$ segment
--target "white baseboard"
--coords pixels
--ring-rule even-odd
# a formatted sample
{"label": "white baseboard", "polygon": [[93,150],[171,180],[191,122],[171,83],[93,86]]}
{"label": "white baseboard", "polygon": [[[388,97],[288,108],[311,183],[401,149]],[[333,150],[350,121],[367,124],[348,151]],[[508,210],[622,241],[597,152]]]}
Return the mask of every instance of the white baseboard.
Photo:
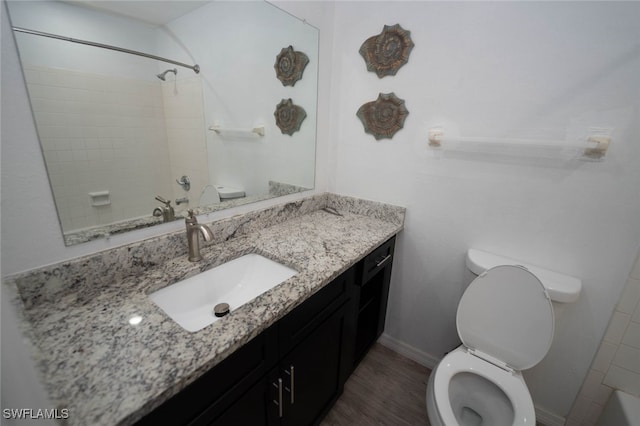
{"label": "white baseboard", "polygon": [[[392,337],[385,333],[383,333],[378,340],[379,343],[392,350],[428,368],[433,369],[441,360],[425,352],[419,350],[403,342]],[[565,422],[565,418],[552,413],[540,407],[535,407],[536,421],[546,426],[564,426]]]}
{"label": "white baseboard", "polygon": [[536,406],[535,408],[536,422],[542,424],[546,426],[564,426],[566,419],[562,417],[548,411],[540,407]]}
{"label": "white baseboard", "polygon": [[392,350],[432,370],[437,364],[441,360],[425,352],[419,350],[407,344],[392,337],[385,333],[383,333],[378,340],[379,343]]}

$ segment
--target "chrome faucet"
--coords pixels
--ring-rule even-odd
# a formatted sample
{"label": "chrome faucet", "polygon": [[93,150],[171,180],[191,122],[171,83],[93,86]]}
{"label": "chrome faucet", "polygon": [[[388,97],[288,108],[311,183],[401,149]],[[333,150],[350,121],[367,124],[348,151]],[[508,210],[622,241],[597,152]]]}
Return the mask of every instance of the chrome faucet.
{"label": "chrome faucet", "polygon": [[163,222],[173,221],[175,218],[175,212],[172,206],[170,205],[171,201],[167,200],[162,197],[158,195],[154,198],[158,201],[164,204],[164,207],[154,209],[153,214],[155,216],[159,216],[158,211],[159,210],[163,218]]}
{"label": "chrome faucet", "polygon": [[193,210],[189,208],[188,212],[188,216],[185,220],[189,252],[188,260],[192,262],[196,262],[201,260],[199,241],[199,234],[202,234],[205,241],[211,241],[213,238],[213,233],[209,227],[203,224],[199,224]]}

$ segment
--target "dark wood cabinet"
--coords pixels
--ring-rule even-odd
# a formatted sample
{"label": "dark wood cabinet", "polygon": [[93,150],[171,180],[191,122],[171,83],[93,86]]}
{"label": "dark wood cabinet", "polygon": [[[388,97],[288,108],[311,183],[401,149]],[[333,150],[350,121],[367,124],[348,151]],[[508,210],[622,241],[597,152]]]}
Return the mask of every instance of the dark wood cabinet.
{"label": "dark wood cabinet", "polygon": [[[283,390],[281,403],[283,408],[280,425],[289,426],[310,425],[321,419],[325,415],[342,392],[344,383],[341,377],[341,367],[346,361],[344,357],[346,341],[347,303],[345,302],[327,318],[323,321],[286,356],[282,359],[277,379],[282,379]],[[274,380],[272,388],[276,388],[278,383]]]}
{"label": "dark wood cabinet", "polygon": [[240,398],[257,381],[270,371],[276,364],[278,360],[277,341],[277,327],[271,327],[243,346],[219,364],[207,372],[183,390],[142,419],[136,424],[154,426],[160,424],[183,425],[191,424],[196,425],[209,424]]}
{"label": "dark wood cabinet", "polygon": [[354,314],[356,318],[356,336],[355,341],[354,368],[366,354],[384,330],[385,321],[395,243],[395,235],[363,259],[359,266],[360,272],[356,281],[356,288],[353,293],[354,304],[356,308]]}
{"label": "dark wood cabinet", "polygon": [[255,384],[230,406],[220,413],[218,417],[213,420],[207,418],[203,418],[202,423],[198,422],[193,424],[198,424],[216,426],[227,426],[236,425],[265,426],[277,424],[277,418],[273,412],[273,408],[269,405],[268,392],[268,378],[265,376]]}
{"label": "dark wood cabinet", "polygon": [[351,268],[325,286],[279,321],[278,325],[279,333],[279,351],[281,356],[286,354],[294,348],[311,333],[330,315],[341,305],[345,303],[351,296],[350,292],[355,279],[355,270]]}
{"label": "dark wood cabinet", "polygon": [[212,425],[301,426],[318,424],[330,409],[342,392],[344,384],[354,367],[383,331],[395,237],[385,243],[308,299],[271,327],[238,350],[186,388],[140,421],[139,425],[171,424],[176,425]]}

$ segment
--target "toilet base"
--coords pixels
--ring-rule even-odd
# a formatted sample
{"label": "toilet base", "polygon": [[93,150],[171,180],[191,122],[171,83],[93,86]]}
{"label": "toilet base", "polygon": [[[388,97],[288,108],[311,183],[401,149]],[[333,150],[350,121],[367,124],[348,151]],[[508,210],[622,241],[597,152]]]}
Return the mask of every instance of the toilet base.
{"label": "toilet base", "polygon": [[442,423],[435,404],[435,400],[433,397],[433,386],[435,374],[435,367],[431,373],[429,377],[427,388],[426,399],[427,411],[429,422],[431,426],[447,426]]}
{"label": "toilet base", "polygon": [[447,355],[432,371],[428,381],[426,396],[427,411],[430,423],[434,426],[529,426],[535,424],[535,412],[530,395],[521,374],[516,371],[507,371],[495,366],[468,352],[465,347],[461,346]]}

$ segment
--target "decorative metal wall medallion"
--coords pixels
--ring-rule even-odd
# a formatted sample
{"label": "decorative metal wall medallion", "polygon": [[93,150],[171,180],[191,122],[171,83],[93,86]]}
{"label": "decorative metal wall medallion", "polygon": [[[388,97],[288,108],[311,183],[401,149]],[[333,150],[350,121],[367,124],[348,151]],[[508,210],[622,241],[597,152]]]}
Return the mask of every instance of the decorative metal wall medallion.
{"label": "decorative metal wall medallion", "polygon": [[357,116],[363,123],[365,132],[373,135],[378,140],[384,138],[392,138],[397,131],[403,128],[404,122],[409,113],[405,106],[405,101],[399,98],[393,93],[386,94],[380,93],[377,100],[363,104],[357,112]]}
{"label": "decorative metal wall medallion", "polygon": [[304,70],[309,61],[307,55],[301,52],[295,51],[292,46],[285,48],[283,48],[276,58],[274,66],[278,78],[284,86],[294,86],[297,81],[301,79]]}
{"label": "decorative metal wall medallion", "polygon": [[283,134],[291,135],[295,132],[300,130],[301,123],[306,117],[306,111],[301,107],[294,104],[290,98],[286,100],[284,98],[276,107],[274,114],[277,126],[278,126]]}
{"label": "decorative metal wall medallion", "polygon": [[385,25],[383,30],[379,35],[371,37],[364,42],[360,48],[359,52],[363,57],[367,66],[367,70],[375,72],[379,78],[389,75],[395,75],[400,67],[408,62],[409,55],[414,45],[410,37],[410,32],[401,28],[399,24],[391,26]]}

